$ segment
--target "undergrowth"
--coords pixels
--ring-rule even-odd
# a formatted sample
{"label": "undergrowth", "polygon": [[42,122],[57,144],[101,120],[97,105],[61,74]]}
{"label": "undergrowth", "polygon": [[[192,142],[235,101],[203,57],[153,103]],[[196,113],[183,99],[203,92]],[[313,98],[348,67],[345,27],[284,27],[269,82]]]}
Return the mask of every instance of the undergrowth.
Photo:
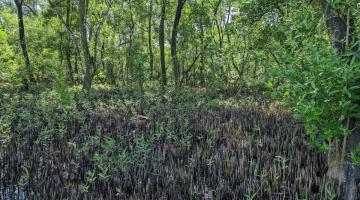
{"label": "undergrowth", "polygon": [[[1,138],[0,146],[1,150],[0,159],[6,163],[1,174],[5,184],[16,184],[28,192],[32,198],[44,198],[43,194],[39,192],[39,188],[46,188],[53,193],[47,198],[60,198],[78,192],[82,195],[106,192],[106,199],[111,199],[114,190],[117,198],[123,199],[135,195],[152,195],[139,188],[148,188],[147,191],[160,191],[147,187],[161,187],[169,195],[174,195],[179,191],[186,191],[183,197],[202,198],[204,189],[211,188],[209,192],[220,197],[229,198],[236,193],[255,198],[266,198],[280,192],[285,192],[282,185],[292,181],[292,173],[302,168],[293,157],[297,153],[306,158],[313,153],[308,146],[306,151],[299,151],[287,148],[297,148],[307,143],[299,125],[292,121],[288,114],[283,114],[279,111],[267,111],[271,102],[267,98],[251,96],[251,89],[230,97],[224,92],[213,92],[197,90],[186,90],[179,94],[170,91],[164,94],[155,91],[140,93],[130,90],[117,90],[104,86],[100,86],[86,97],[79,94],[79,88],[75,87],[64,90],[44,90],[35,94],[27,93],[15,95],[9,94],[2,102],[0,122]],[[239,185],[237,179],[254,183],[240,186],[247,191],[238,188],[230,193],[229,188]],[[307,169],[322,174],[321,163],[315,163]],[[300,183],[297,195],[306,196],[309,191]],[[313,177],[301,177],[305,183],[313,181]],[[181,187],[184,183],[191,184],[191,190]],[[281,143],[287,140],[292,141],[278,146],[273,143]],[[51,177],[51,183],[44,180],[46,176]],[[256,187],[257,181],[261,181],[262,187]],[[36,182],[37,178],[46,182]],[[291,143],[300,144],[292,147]],[[86,198],[77,196],[71,198]],[[301,135],[295,137],[290,134]],[[245,174],[242,170],[250,172]]]}

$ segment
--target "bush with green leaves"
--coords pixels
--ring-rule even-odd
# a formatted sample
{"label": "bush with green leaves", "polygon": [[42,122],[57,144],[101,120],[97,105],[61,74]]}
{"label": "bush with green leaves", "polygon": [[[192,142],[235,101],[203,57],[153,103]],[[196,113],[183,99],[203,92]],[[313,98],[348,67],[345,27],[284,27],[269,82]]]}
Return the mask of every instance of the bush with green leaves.
{"label": "bush with green leaves", "polygon": [[[357,103],[360,98],[359,93],[360,87],[358,83],[360,76],[360,71],[359,64],[354,59],[348,62],[342,57],[330,46],[330,42],[326,32],[325,22],[321,20],[313,21],[309,20],[315,16],[310,13],[308,16],[298,13],[294,13],[292,18],[296,23],[287,22],[286,26],[280,26],[276,28],[274,32],[276,35],[283,34],[286,39],[283,44],[277,46],[277,53],[284,62],[273,73],[274,77],[273,82],[269,82],[268,86],[272,87],[275,92],[275,97],[285,102],[289,107],[293,108],[294,115],[298,118],[303,120],[307,132],[311,138],[314,145],[322,151],[328,151],[332,148],[331,143],[334,139],[343,137],[350,134],[348,119],[355,116],[359,111]],[[291,29],[292,33],[283,30],[286,29]]]}
{"label": "bush with green leaves", "polygon": [[304,120],[306,129],[316,146],[323,150],[329,150],[328,142],[340,136],[345,136],[350,133],[348,129],[347,124],[344,120],[349,118],[355,113],[359,111],[356,102],[360,97],[355,92],[360,88],[356,82],[360,74],[357,65],[353,64],[343,66],[335,56],[323,55],[319,55],[319,51],[315,51],[312,57],[308,56],[303,58],[302,62],[309,62],[303,67],[298,67],[290,66],[279,69],[278,74],[284,81],[277,89],[277,95],[282,97],[290,106],[294,108],[294,112],[295,116]]}

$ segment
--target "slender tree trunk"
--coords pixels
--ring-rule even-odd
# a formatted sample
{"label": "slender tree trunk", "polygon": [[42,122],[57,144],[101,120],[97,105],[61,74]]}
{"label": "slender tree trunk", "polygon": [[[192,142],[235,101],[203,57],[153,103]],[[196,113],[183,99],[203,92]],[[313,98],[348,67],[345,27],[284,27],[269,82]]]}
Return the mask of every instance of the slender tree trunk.
{"label": "slender tree trunk", "polygon": [[172,31],[171,48],[171,53],[173,65],[174,78],[175,82],[175,87],[178,89],[180,89],[180,69],[179,64],[177,58],[177,52],[176,45],[178,29],[178,26],[180,22],[182,11],[183,8],[186,1],[187,0],[178,0],[174,22]]}
{"label": "slender tree trunk", "polygon": [[167,83],[167,79],[165,61],[165,49],[164,45],[165,39],[165,26],[166,4],[166,0],[162,0],[161,11],[161,15],[159,31],[159,37],[160,55],[161,73],[161,82],[163,92]]}
{"label": "slender tree trunk", "polygon": [[104,60],[105,49],[105,45],[103,41],[101,48],[100,55],[101,63],[103,72],[104,70],[105,72],[106,68]]}
{"label": "slender tree trunk", "polygon": [[257,77],[258,65],[259,63],[257,57],[255,60],[253,72],[253,78],[255,81]]}
{"label": "slender tree trunk", "polygon": [[[195,66],[195,65],[197,61],[201,56],[202,52],[201,48],[199,53],[197,53],[198,51],[196,47],[196,54],[198,55],[194,56],[194,57],[192,62],[188,68],[186,69],[184,68],[182,72],[183,76],[184,77],[182,77],[180,82],[182,83],[186,82],[184,83],[188,83],[190,82],[189,78],[189,74],[192,69],[194,71],[191,73],[195,74],[196,71]],[[204,50],[206,47],[205,45]],[[184,67],[184,64],[183,65]]]}
{"label": "slender tree trunk", "polygon": [[[60,46],[59,51],[59,55],[60,53],[59,58],[60,64],[62,67],[64,59],[63,46]],[[63,34],[61,34],[60,37],[60,44],[63,44],[64,43],[63,38]],[[65,40],[65,44],[67,41],[67,37]],[[66,48],[65,49],[66,51]]]}
{"label": "slender tree trunk", "polygon": [[106,65],[104,60],[105,50],[105,43],[102,43],[102,45],[100,55],[101,62],[103,70],[106,71],[106,75],[109,80],[110,78],[110,83],[113,85],[117,84],[116,83],[113,71],[113,65],[109,65],[109,64]]}
{"label": "slender tree trunk", "polygon": [[[74,77],[73,79],[73,70],[71,60],[71,50],[68,46],[66,52],[66,60],[68,68],[68,77],[70,81],[73,81]],[[71,43],[69,42],[70,40],[69,38],[68,42]]]}
{"label": "slender tree trunk", "polygon": [[99,40],[99,34],[97,31],[95,34],[94,41],[94,45],[93,56],[91,58],[93,68],[92,73],[92,78],[96,75],[98,71],[97,60],[97,52],[98,48],[97,48]]}
{"label": "slender tree trunk", "polygon": [[201,17],[200,27],[201,37],[201,47],[200,52],[201,50],[200,57],[200,80],[201,86],[205,86],[205,81],[204,72],[203,72],[205,68],[205,50],[204,39],[205,35],[204,34],[203,21]]}
{"label": "slender tree trunk", "polygon": [[[345,13],[340,13],[325,0],[320,0],[320,6],[323,11],[326,21],[328,32],[331,38],[332,46],[335,49],[341,54],[345,52],[346,48],[350,45],[352,45],[355,39],[355,26],[354,17],[352,17],[350,8]],[[358,45],[354,45],[351,51],[356,53],[358,49]],[[347,57],[350,61],[352,56],[343,56]]]}
{"label": "slender tree trunk", "polygon": [[[219,28],[217,18],[217,14],[219,9],[222,2],[222,0],[218,0],[218,1],[215,6],[213,13],[213,23],[215,23],[218,33],[219,34],[220,32],[219,33]],[[212,37],[214,38],[214,42],[217,43],[216,39],[215,38],[217,37]],[[220,37],[221,39],[220,34],[219,36],[219,42],[221,42]],[[220,48],[222,45],[223,44],[220,44]]]}
{"label": "slender tree trunk", "polygon": [[[23,1],[21,0],[14,0],[15,3],[17,8],[18,21],[19,31],[20,47],[21,45],[22,52],[24,59],[27,73],[28,79],[31,83],[33,83],[35,82],[35,78],[34,78],[30,61],[28,54],[26,41],[25,34],[25,29],[23,19],[23,14],[22,7]],[[27,80],[26,83],[27,85]]]}
{"label": "slender tree trunk", "polygon": [[[222,0],[218,0],[218,1],[214,9],[213,20],[215,24],[217,32],[218,37],[219,47],[221,49],[223,48],[224,38],[222,31],[222,29],[221,24],[220,24],[218,19],[217,18],[220,6],[222,2]],[[225,64],[221,65],[221,73],[225,76],[223,77],[227,77],[225,71]],[[222,55],[219,50],[216,54],[218,58],[223,59],[223,55]],[[214,40],[216,44],[215,36],[214,39]]]}
{"label": "slender tree trunk", "polygon": [[217,17],[218,11],[220,7],[220,5],[222,1],[223,0],[219,0],[216,6],[214,13],[214,19],[217,30],[218,37],[219,41],[219,45],[221,49],[223,46],[223,34],[221,29],[221,25],[218,20]]}
{"label": "slender tree trunk", "polygon": [[338,14],[331,6],[326,0],[320,0],[320,5],[324,13],[326,19],[326,23],[328,30],[329,33],[332,38],[332,46],[339,52],[343,52],[345,49],[346,41],[347,33],[346,35],[347,30],[347,26],[346,19],[342,18],[344,17]]}
{"label": "slender tree trunk", "polygon": [[93,51],[93,55],[91,58],[93,68],[92,71],[92,78],[97,74],[99,69],[97,63],[98,45],[100,38],[101,31],[104,23],[110,11],[112,4],[111,2],[110,5],[108,5],[106,10],[104,11],[103,12],[100,20],[97,25],[95,30],[94,31],[94,37],[93,42],[94,46]]}
{"label": "slender tree trunk", "polygon": [[[71,36],[69,35],[67,39],[66,52],[65,51],[66,56],[66,60],[68,68],[68,76],[70,81],[73,81],[73,70],[71,62]],[[67,0],[67,4],[66,19],[66,24],[69,28],[70,26],[70,19],[71,5],[71,1],[69,0]]]}
{"label": "slender tree trunk", "polygon": [[128,1],[129,5],[130,23],[131,23],[130,28],[129,42],[127,52],[126,67],[127,75],[127,79],[129,79],[131,71],[133,67],[133,39],[135,28],[135,22],[133,17],[132,8],[132,4],[131,0]]}
{"label": "slender tree trunk", "polygon": [[223,46],[223,37],[220,25],[217,19],[215,19],[215,21],[217,29],[218,36],[219,40],[219,45],[221,49]]}
{"label": "slender tree trunk", "polygon": [[80,24],[79,22],[80,28],[79,26],[81,37],[82,51],[84,59],[85,59],[85,68],[86,66],[85,73],[83,83],[83,89],[87,91],[87,92],[90,90],[91,86],[92,79],[91,64],[91,59],[88,44],[87,34],[86,25],[86,14],[85,10],[86,6],[86,0],[79,0],[79,8]]}
{"label": "slender tree trunk", "polygon": [[149,10],[148,25],[148,40],[149,56],[150,74],[150,79],[154,78],[153,77],[154,60],[154,56],[152,46],[152,22],[153,0],[150,0]]}
{"label": "slender tree trunk", "polygon": [[76,54],[75,59],[75,73],[78,74],[80,68],[82,75],[84,74],[83,64],[81,58],[81,51],[80,46],[79,48],[80,43],[78,40],[76,35],[69,25],[68,27],[66,22],[63,18],[61,14],[58,10],[56,6],[51,0],[47,0],[50,6],[53,11],[57,16],[61,23],[66,29],[68,32],[70,37],[73,42],[75,49]]}
{"label": "slender tree trunk", "polygon": [[74,65],[74,70],[75,74],[78,74],[79,73],[78,62],[78,56],[75,56],[75,62],[74,63],[75,67]]}

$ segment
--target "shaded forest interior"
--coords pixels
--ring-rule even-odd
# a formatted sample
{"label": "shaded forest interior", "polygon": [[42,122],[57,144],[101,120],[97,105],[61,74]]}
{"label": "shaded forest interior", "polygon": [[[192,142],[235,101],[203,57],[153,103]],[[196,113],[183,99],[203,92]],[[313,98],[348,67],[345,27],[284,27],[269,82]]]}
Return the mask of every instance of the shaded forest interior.
{"label": "shaded forest interior", "polygon": [[360,198],[360,134],[358,127],[360,92],[360,41],[359,37],[360,19],[360,2],[353,0],[319,0],[309,1],[287,0],[0,0],[0,199],[252,199],[334,199],[355,200]]}

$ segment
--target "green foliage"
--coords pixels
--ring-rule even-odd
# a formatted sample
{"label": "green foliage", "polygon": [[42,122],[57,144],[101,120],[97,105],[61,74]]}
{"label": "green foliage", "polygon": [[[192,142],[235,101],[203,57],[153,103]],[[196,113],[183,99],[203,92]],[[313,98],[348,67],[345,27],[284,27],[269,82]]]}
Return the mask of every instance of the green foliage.
{"label": "green foliage", "polygon": [[335,200],[337,196],[335,191],[330,187],[326,187],[326,189],[325,190],[328,197],[326,198],[329,200]]}
{"label": "green foliage", "polygon": [[[271,108],[268,92],[270,89],[275,98],[285,103],[294,116],[302,120],[314,146],[323,152],[333,150],[332,141],[350,135],[349,120],[360,118],[360,96],[359,35],[360,31],[358,2],[353,0],[305,1],[288,0],[247,0],[241,1],[229,0],[187,1],[183,9],[176,39],[177,57],[179,62],[181,87],[174,89],[171,52],[172,28],[177,3],[167,2],[165,17],[165,75],[160,68],[159,25],[161,10],[160,1],[121,1],[105,0],[89,1],[86,8],[85,23],[87,34],[83,39],[88,43],[88,48],[80,39],[78,3],[71,1],[58,1],[53,5],[40,1],[34,1],[23,7],[26,44],[32,69],[28,71],[20,43],[17,9],[11,4],[1,4],[0,25],[0,149],[14,137],[23,145],[33,142],[43,148],[49,148],[58,141],[65,141],[76,146],[76,158],[72,163],[77,167],[80,159],[88,159],[89,165],[83,175],[84,179],[81,188],[85,193],[96,180],[108,182],[111,178],[111,174],[123,172],[134,166],[141,166],[158,144],[163,141],[171,147],[192,148],[192,119],[188,117],[198,108],[215,109],[222,107],[249,107]],[[354,24],[345,31],[349,40],[345,52],[336,51],[332,45],[334,39],[328,17],[322,8],[321,2],[329,3],[328,8],[343,22]],[[137,128],[120,136],[102,128],[97,122],[106,112],[129,119],[128,126]],[[70,131],[66,123],[71,119],[81,124],[81,143],[76,143],[76,137],[70,141],[64,136]],[[85,94],[80,88],[85,79],[85,49],[90,53],[89,69],[93,87]],[[244,137],[248,143],[253,142],[261,149],[265,141],[246,133]],[[288,168],[289,159],[278,156],[274,160],[284,169]],[[208,141],[223,130],[214,126],[208,133]],[[359,166],[359,146],[351,155],[353,162]],[[25,168],[19,182],[26,184],[29,175]],[[210,168],[215,161],[211,155],[204,163]],[[35,77],[34,83],[28,84],[29,72]],[[253,199],[259,194],[249,192],[246,198]],[[161,76],[167,76],[168,84],[163,86]],[[144,127],[152,127],[149,132],[144,132]]]}
{"label": "green foliage", "polygon": [[[304,10],[299,9],[299,13],[293,12],[292,20],[291,24],[285,23],[276,29],[275,34],[282,32],[287,38],[282,45],[277,45],[278,54],[285,62],[273,72],[273,82],[269,82],[268,86],[273,87],[275,92],[275,97],[287,103],[288,106],[292,108],[295,116],[304,121],[307,132],[310,136],[314,145],[322,151],[327,151],[332,148],[330,142],[337,138],[351,134],[346,124],[346,120],[358,112],[358,107],[356,102],[360,99],[358,81],[360,77],[359,64],[353,60],[347,63],[330,47],[326,34],[326,28],[323,21],[311,21],[317,14],[310,12],[304,15]],[[289,33],[284,30],[289,28],[293,29],[293,33]]]}
{"label": "green foliage", "polygon": [[22,171],[20,179],[18,184],[23,187],[27,185],[29,181],[30,177],[29,170],[26,168],[25,167]]}
{"label": "green foliage", "polygon": [[256,196],[259,195],[255,192],[249,192],[246,194],[245,195],[246,200],[252,200],[256,199]]}
{"label": "green foliage", "polygon": [[287,158],[280,156],[275,156],[275,159],[274,160],[280,164],[281,168],[282,169],[284,170],[288,168],[288,164],[289,160]]}
{"label": "green foliage", "polygon": [[343,120],[353,115],[351,114],[359,111],[356,102],[360,98],[357,94],[358,88],[357,81],[360,75],[357,64],[344,65],[339,60],[336,55],[311,47],[306,49],[306,53],[311,55],[302,57],[298,55],[300,57],[302,66],[295,66],[293,65],[279,69],[277,74],[283,81],[277,89],[277,94],[293,108],[295,116],[304,120],[307,131],[317,146],[324,150],[330,148],[326,145],[335,138],[348,135],[349,132]]}
{"label": "green foliage", "polygon": [[[142,101],[146,107],[142,116],[138,112],[141,94],[132,91],[112,91],[105,87],[96,86],[101,89],[92,91],[90,97],[73,95],[80,92],[81,88],[64,86],[65,94],[63,94],[61,89],[54,88],[53,90],[45,89],[41,93],[33,95],[17,96],[3,108],[0,117],[1,148],[5,148],[11,138],[17,141],[22,149],[33,143],[46,149],[51,149],[53,145],[59,142],[71,146],[68,148],[74,148],[74,156],[70,164],[72,168],[77,169],[82,159],[86,159],[91,164],[84,173],[84,180],[80,188],[85,193],[95,181],[99,180],[105,182],[111,181],[111,174],[124,173],[134,166],[142,166],[147,159],[158,159],[150,157],[153,150],[164,141],[172,148],[190,149],[193,137],[192,129],[193,125],[190,116],[200,107],[215,108],[223,103],[225,97],[219,99],[217,104],[210,107],[208,101],[214,99],[204,94],[187,91],[181,94],[174,91],[165,94],[165,101],[161,100],[162,97],[155,93],[145,93]],[[149,132],[144,132],[139,128],[131,129],[131,131],[118,134],[104,130],[101,125],[94,121],[97,117],[103,117],[108,114],[117,118],[126,117],[130,127],[152,126]],[[81,123],[80,135],[68,137],[73,130],[72,126],[68,127],[71,122]],[[219,128],[213,127],[208,132],[210,138],[206,141],[211,143],[211,139],[221,133]],[[204,162],[210,168],[215,162],[214,158],[210,155]],[[110,99],[103,98],[108,93],[113,93]],[[27,180],[25,174],[22,183]],[[69,95],[69,99],[63,96]]]}
{"label": "green foliage", "polygon": [[351,155],[351,159],[355,166],[356,165],[358,167],[360,167],[360,145],[359,145],[354,149],[352,150]]}
{"label": "green foliage", "polygon": [[1,51],[0,58],[0,84],[0,88],[6,86],[10,87],[12,84],[16,85],[20,83],[19,76],[21,62],[19,60],[19,55],[17,54],[16,47],[18,44],[14,41],[18,41],[14,38],[15,32],[14,30],[15,26],[15,20],[7,10],[2,10],[0,24],[0,53]]}
{"label": "green foliage", "polygon": [[10,129],[12,117],[12,113],[8,112],[7,115],[1,115],[0,118],[0,149],[5,146],[7,145],[10,140],[11,136],[11,129]]}

